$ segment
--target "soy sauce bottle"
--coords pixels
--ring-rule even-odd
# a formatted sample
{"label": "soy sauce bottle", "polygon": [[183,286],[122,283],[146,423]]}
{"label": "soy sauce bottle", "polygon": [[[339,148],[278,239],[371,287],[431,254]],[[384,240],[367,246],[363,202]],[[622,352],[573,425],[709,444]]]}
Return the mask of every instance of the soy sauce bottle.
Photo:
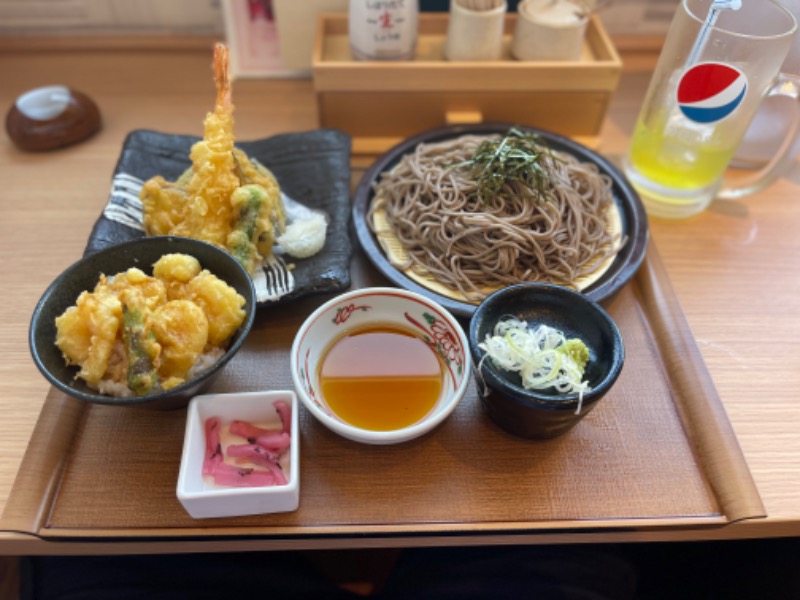
{"label": "soy sauce bottle", "polygon": [[417,40],[419,7],[418,0],[349,0],[349,37],[352,54],[356,60],[408,60],[414,57]]}

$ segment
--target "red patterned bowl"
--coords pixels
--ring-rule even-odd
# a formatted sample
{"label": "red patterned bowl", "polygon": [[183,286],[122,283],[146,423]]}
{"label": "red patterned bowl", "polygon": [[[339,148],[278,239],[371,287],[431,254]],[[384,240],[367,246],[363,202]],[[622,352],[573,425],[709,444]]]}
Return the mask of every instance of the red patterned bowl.
{"label": "red patterned bowl", "polygon": [[[391,444],[405,442],[431,431],[449,416],[463,397],[470,380],[471,364],[467,337],[461,326],[451,314],[436,302],[416,293],[394,288],[366,288],[345,293],[325,303],[310,315],[297,332],[291,351],[291,369],[295,388],[303,405],[314,417],[331,430],[351,440],[371,444]],[[350,335],[377,327],[401,331],[418,339],[417,346],[421,355],[432,351],[441,368],[441,390],[432,408],[416,422],[396,429],[380,430],[354,425],[341,417],[333,410],[323,394],[320,378],[320,368],[330,348],[338,341]],[[388,393],[371,395],[364,410],[381,410],[380,403],[387,402]],[[365,361],[375,357],[355,356],[354,361]],[[384,379],[389,386],[391,379]]]}

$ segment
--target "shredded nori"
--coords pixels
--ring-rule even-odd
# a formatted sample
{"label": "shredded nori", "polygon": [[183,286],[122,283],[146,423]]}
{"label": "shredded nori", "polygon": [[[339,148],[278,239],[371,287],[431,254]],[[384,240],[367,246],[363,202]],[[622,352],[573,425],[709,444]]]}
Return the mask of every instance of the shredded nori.
{"label": "shredded nori", "polygon": [[471,159],[453,166],[466,168],[479,186],[478,194],[484,202],[501,193],[506,186],[511,186],[518,193],[525,190],[536,190],[531,196],[538,200],[548,198],[550,176],[548,162],[552,165],[557,161],[548,147],[537,134],[512,128],[500,139],[487,140],[478,145]]}

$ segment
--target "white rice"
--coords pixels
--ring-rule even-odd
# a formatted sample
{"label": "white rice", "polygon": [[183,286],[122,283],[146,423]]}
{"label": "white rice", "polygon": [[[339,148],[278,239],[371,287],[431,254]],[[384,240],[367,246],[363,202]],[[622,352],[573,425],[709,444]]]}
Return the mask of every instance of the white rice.
{"label": "white rice", "polygon": [[187,376],[187,381],[199,375],[210,368],[225,354],[225,350],[216,346],[215,348],[203,353],[189,370]]}
{"label": "white rice", "polygon": [[[226,353],[223,348],[216,347],[200,355],[187,374],[186,382],[193,379],[212,367]],[[125,382],[117,382],[111,379],[102,379],[97,383],[96,390],[102,394],[116,397],[125,398],[134,396],[133,392]]]}
{"label": "white rice", "polygon": [[131,397],[133,394],[129,387],[124,383],[118,382],[108,379],[103,379],[98,382],[97,386],[97,390],[102,394],[117,397]]}

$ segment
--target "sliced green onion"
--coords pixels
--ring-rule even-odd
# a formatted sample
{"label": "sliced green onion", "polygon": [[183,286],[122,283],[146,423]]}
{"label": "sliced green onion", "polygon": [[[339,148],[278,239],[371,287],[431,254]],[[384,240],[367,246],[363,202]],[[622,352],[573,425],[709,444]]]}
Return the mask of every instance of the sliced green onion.
{"label": "sliced green onion", "polygon": [[488,334],[483,342],[479,343],[479,348],[483,350],[497,368],[519,373],[524,388],[539,390],[553,388],[560,394],[578,393],[579,399],[576,414],[580,412],[584,393],[591,389],[587,381],[583,380],[585,366],[589,355],[588,350],[583,341],[576,338],[568,340],[560,330],[542,324],[535,328],[529,328],[526,322],[514,317],[509,317],[498,321],[492,334]]}

